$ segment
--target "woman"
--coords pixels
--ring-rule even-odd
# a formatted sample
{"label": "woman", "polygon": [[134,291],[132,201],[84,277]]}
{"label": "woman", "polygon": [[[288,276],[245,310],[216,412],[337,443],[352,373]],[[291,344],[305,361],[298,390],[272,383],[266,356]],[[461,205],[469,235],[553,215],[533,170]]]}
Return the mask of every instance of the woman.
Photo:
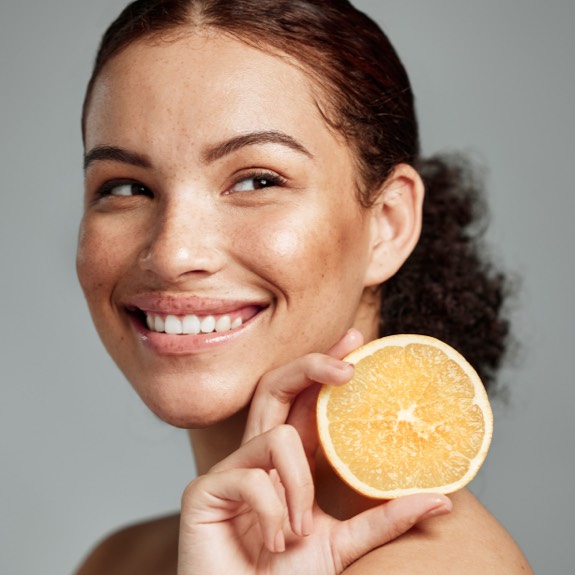
{"label": "woman", "polygon": [[340,359],[363,342],[394,331],[421,331],[455,344],[489,382],[503,354],[508,324],[499,316],[503,280],[487,272],[466,229],[473,217],[473,192],[460,189],[458,169],[420,160],[415,112],[408,78],[391,45],[374,23],[343,0],[139,0],[129,5],[104,36],[85,100],[83,121],[86,179],[85,211],[79,238],[78,272],[95,324],[108,351],[149,408],[166,422],[189,429],[199,475],[183,494],[181,514],[125,529],[105,540],[88,558],[78,573],[297,573],[525,573],[531,571],[513,541],[467,490],[446,497],[424,494],[385,503],[367,500],[351,492],[329,469],[317,448],[312,408],[319,383],[346,384],[354,369]]}

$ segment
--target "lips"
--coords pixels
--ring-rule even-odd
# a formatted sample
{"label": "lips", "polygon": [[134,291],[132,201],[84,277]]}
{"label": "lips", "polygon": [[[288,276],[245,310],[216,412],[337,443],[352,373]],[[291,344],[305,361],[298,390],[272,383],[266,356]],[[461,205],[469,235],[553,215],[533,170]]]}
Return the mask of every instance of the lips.
{"label": "lips", "polygon": [[261,302],[236,301],[158,294],[143,294],[133,297],[125,304],[125,308],[130,316],[141,341],[159,353],[192,353],[207,345],[211,346],[215,343],[227,341],[243,329],[268,305]]}

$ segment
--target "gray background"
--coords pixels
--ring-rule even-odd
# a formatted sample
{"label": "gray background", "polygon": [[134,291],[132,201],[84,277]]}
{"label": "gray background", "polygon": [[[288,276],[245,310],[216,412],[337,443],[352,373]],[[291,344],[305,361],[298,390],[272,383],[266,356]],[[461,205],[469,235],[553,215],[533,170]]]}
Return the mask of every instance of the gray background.
{"label": "gray background", "polygon": [[[166,426],[150,416],[108,359],[94,333],[74,274],[74,245],[81,204],[82,183],[79,120],[81,99],[99,35],[124,4],[123,0],[2,0],[0,7],[0,152],[1,172],[0,249],[1,289],[0,374],[0,572],[4,574],[67,574],[98,538],[115,526],[178,508],[180,493],[194,473],[185,433]],[[493,218],[488,238],[496,259],[521,277],[520,296],[514,304],[517,334],[523,345],[503,377],[511,389],[509,404],[495,403],[496,427],[492,451],[473,489],[517,539],[537,572],[562,575],[572,572],[573,444],[575,433],[573,371],[573,220],[574,109],[575,3],[570,0],[485,0],[478,2],[456,0],[362,1],[356,3],[378,20],[393,39],[410,72],[418,99],[424,151],[465,150],[486,168]]]}

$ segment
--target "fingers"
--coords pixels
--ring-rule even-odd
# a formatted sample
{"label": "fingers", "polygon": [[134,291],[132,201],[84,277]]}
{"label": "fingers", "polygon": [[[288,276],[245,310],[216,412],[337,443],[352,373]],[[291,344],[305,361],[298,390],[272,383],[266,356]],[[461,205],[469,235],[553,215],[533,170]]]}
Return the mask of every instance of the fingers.
{"label": "fingers", "polygon": [[295,399],[288,417],[287,423],[295,428],[301,438],[301,442],[307,458],[310,469],[314,474],[315,466],[315,458],[319,445],[319,439],[316,421],[316,408],[317,398],[321,386],[315,383],[306,389]]}
{"label": "fingers", "polygon": [[255,436],[286,422],[290,409],[295,398],[314,381],[321,383],[342,384],[349,380],[353,374],[353,368],[340,360],[319,354],[308,354],[265,375],[260,381],[251,404],[243,441],[248,441]]}
{"label": "fingers", "polygon": [[320,383],[343,384],[353,376],[353,367],[339,359],[363,343],[362,335],[352,328],[325,354],[309,354],[265,375],[260,381],[252,402],[242,446],[235,452],[215,466],[210,472],[191,483],[186,490],[182,503],[182,528],[193,534],[194,526],[228,521],[247,511],[252,511],[257,518],[265,546],[271,551],[282,551],[286,548],[284,531],[287,516],[293,533],[302,536],[310,534],[313,526],[314,485],[306,453],[299,434],[293,426],[285,425],[294,401],[298,401],[297,416],[292,413],[292,419],[302,430],[302,438],[309,444],[318,438],[307,438],[305,423],[309,429]]}
{"label": "fingers", "polygon": [[340,359],[364,342],[359,330],[351,329],[325,354],[312,353],[302,357],[266,374],[260,381],[251,404],[243,441],[248,441],[255,436],[286,422],[292,405],[296,397],[314,382],[335,385],[340,385],[347,382],[353,375],[353,367]]}
{"label": "fingers", "polygon": [[[314,486],[311,473],[300,438],[296,430],[288,425],[282,425],[254,438],[214,467],[210,473],[219,473],[244,468],[258,468],[268,471],[275,470],[285,493],[285,501],[292,531],[298,535],[303,536],[308,535],[311,531],[311,514],[314,498]],[[274,483],[274,474],[266,474],[270,479],[270,485]],[[279,492],[276,488],[276,501],[279,497]],[[267,518],[262,515],[263,520]],[[274,523],[269,519],[270,524]]]}
{"label": "fingers", "polygon": [[327,355],[337,358],[342,358],[361,346],[364,342],[362,334],[356,328],[350,328],[344,335],[327,353]]}
{"label": "fingers", "polygon": [[181,536],[192,535],[198,526],[225,521],[240,513],[232,503],[244,504],[256,514],[264,545],[272,552],[282,552],[285,548],[284,529],[285,508],[276,490],[271,477],[263,469],[235,469],[199,477],[186,488],[182,500],[181,527]]}
{"label": "fingers", "polygon": [[339,549],[343,568],[347,566],[370,551],[391,541],[406,532],[417,523],[425,519],[449,513],[453,507],[451,501],[447,496],[436,494],[417,494],[396,499],[366,511],[339,525],[335,534],[334,548]]}

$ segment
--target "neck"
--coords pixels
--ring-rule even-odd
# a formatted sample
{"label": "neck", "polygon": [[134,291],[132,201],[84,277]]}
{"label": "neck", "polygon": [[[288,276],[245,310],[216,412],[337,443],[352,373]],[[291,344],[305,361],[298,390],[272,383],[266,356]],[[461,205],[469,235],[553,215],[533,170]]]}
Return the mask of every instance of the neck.
{"label": "neck", "polygon": [[188,431],[193,450],[198,475],[204,475],[216,464],[239,448],[244,431],[247,417],[247,409],[242,411],[225,420],[208,427],[201,429],[192,429]]}

